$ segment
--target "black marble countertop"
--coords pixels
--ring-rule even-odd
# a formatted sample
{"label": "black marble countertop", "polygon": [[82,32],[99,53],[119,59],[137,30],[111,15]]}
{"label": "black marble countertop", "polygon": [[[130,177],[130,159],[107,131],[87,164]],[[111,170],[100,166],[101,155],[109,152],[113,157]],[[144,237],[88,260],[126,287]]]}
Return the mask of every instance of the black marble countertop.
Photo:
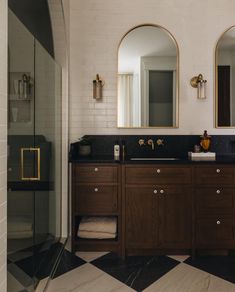
{"label": "black marble countertop", "polygon": [[72,159],[69,161],[72,163],[108,163],[129,164],[171,164],[175,165],[186,164],[209,164],[207,163],[213,164],[217,163],[222,164],[235,164],[235,155],[217,155],[215,160],[211,161],[212,160],[202,161],[193,161],[189,159],[187,158],[189,157],[182,157],[178,158],[175,160],[160,160],[164,157],[157,157],[161,159],[159,160],[149,160],[149,157],[146,157],[146,160],[131,160],[132,157],[127,156],[124,160],[120,159],[121,160],[115,160],[113,156],[103,155],[99,155],[101,156],[91,156]]}

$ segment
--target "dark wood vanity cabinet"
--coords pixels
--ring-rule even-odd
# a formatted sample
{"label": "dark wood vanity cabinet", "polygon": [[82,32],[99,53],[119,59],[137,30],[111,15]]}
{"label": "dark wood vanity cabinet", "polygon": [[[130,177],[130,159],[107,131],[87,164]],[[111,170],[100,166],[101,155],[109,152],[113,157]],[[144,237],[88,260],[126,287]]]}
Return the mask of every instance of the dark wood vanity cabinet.
{"label": "dark wood vanity cabinet", "polygon": [[[115,251],[121,254],[121,186],[120,182],[121,178],[120,170],[120,166],[116,164],[81,164],[73,163],[72,166],[72,249],[74,253],[76,250],[111,251]],[[77,237],[77,232],[80,220],[84,216],[104,216],[106,217],[113,216],[117,217],[117,224],[118,228],[117,237],[114,239],[82,239]]]}
{"label": "dark wood vanity cabinet", "polygon": [[127,254],[132,254],[144,252],[148,250],[165,249],[187,249],[191,248],[191,240],[192,236],[191,231],[191,168],[183,166],[149,165],[126,165],[123,170],[125,174],[124,177],[125,181],[124,194],[125,213],[123,217],[125,221],[125,245]]}
{"label": "dark wood vanity cabinet", "polygon": [[202,165],[200,166],[195,166],[193,175],[194,181],[194,203],[195,221],[195,240],[194,247],[197,249],[235,249],[235,167],[227,165]]}
{"label": "dark wood vanity cabinet", "polygon": [[[191,250],[224,250],[235,249],[235,167],[230,164],[203,163],[179,164],[124,164],[106,163],[86,164],[72,163],[72,250],[94,250],[115,251],[123,255],[165,253],[187,253]],[[116,216],[118,225],[117,239],[109,240],[85,240],[77,237],[77,230],[81,216]]]}

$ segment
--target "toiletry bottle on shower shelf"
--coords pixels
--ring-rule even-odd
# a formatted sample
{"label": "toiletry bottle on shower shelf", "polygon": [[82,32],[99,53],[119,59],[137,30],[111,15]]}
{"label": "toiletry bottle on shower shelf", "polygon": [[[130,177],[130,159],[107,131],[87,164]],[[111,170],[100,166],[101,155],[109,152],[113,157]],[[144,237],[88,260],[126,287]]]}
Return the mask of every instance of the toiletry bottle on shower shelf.
{"label": "toiletry bottle on shower shelf", "polygon": [[120,160],[120,146],[118,142],[119,141],[115,141],[114,150],[114,160]]}

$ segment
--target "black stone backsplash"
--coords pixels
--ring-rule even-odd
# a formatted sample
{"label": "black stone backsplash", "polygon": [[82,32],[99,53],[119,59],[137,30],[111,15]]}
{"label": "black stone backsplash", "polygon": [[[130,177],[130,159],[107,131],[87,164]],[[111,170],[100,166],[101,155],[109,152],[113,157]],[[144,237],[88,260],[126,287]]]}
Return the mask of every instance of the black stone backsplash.
{"label": "black stone backsplash", "polygon": [[[89,135],[91,136],[84,136],[90,138],[92,145],[92,156],[113,156],[113,148],[116,140],[119,142],[120,146],[125,143],[126,152],[126,156],[137,157],[177,157],[182,158],[187,157],[189,151],[193,151],[194,144],[199,144],[200,140],[200,135]],[[212,141],[210,151],[216,152],[217,155],[235,155],[235,135],[211,135]],[[70,159],[75,159],[79,158],[78,151],[78,144],[76,143],[71,144]],[[143,139],[147,142],[148,139],[152,139],[154,142],[154,150],[152,150],[151,146],[147,145],[140,146],[138,143],[139,139]],[[161,146],[157,146],[156,141],[158,139],[163,139],[165,145]]]}

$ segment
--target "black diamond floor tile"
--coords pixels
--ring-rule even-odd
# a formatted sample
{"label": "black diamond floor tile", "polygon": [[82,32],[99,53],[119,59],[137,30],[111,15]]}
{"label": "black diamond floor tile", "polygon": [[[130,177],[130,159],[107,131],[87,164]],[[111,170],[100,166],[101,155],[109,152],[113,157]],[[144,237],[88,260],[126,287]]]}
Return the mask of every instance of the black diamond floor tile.
{"label": "black diamond floor tile", "polygon": [[66,250],[64,250],[63,254],[60,261],[53,278],[55,278],[65,273],[82,265],[86,263],[87,262]]}
{"label": "black diamond floor tile", "polygon": [[219,277],[230,282],[235,283],[235,256],[206,256],[200,257],[198,256],[193,259],[192,260],[192,256],[183,262],[186,263],[192,266],[202,270]]}
{"label": "black diamond floor tile", "polygon": [[161,277],[168,272],[177,265],[181,263],[166,256],[136,256],[128,257],[124,260],[118,257],[113,252],[91,262],[95,266],[132,288],[138,291],[141,291],[150,285]]}

